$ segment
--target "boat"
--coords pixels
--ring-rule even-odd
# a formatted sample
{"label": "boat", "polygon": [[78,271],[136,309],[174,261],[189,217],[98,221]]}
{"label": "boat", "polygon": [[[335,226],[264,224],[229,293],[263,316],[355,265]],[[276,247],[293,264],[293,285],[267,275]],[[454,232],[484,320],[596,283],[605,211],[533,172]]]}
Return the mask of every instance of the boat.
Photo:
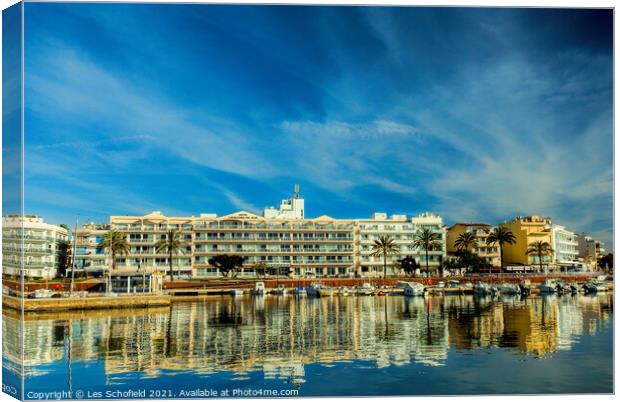
{"label": "boat", "polygon": [[279,286],[273,289],[272,289],[270,293],[274,295],[286,295],[287,293],[287,289],[283,286],[285,285],[279,285]]}
{"label": "boat", "polygon": [[462,285],[464,287],[462,288],[469,289],[473,289],[474,286],[473,283],[469,282],[467,282]]}
{"label": "boat", "polygon": [[306,289],[302,287],[298,287],[293,289],[293,293],[294,295],[302,297],[300,296],[306,295]]}
{"label": "boat", "polygon": [[460,281],[458,280],[449,280],[447,286],[449,288],[460,288],[461,286]]}
{"label": "boat", "polygon": [[375,287],[374,287],[368,283],[364,283],[360,286],[356,288],[357,292],[355,292],[359,295],[373,295],[375,291]]}
{"label": "boat", "polygon": [[51,298],[53,295],[55,293],[48,289],[37,289],[30,295],[34,298],[38,298],[36,299],[43,298]]}
{"label": "boat", "polygon": [[579,291],[579,286],[576,282],[572,282],[569,286],[570,292],[572,294],[577,294]]}
{"label": "boat", "polygon": [[265,286],[264,282],[257,282],[256,281],[255,286],[252,290],[252,294],[255,295],[264,295],[265,293]]}
{"label": "boat", "polygon": [[230,292],[231,295],[234,296],[242,296],[244,293],[243,289],[232,289]]}
{"label": "boat", "polygon": [[531,292],[531,281],[528,279],[524,279],[519,283],[518,287],[519,285],[521,295],[525,295],[526,296],[530,294]]}
{"label": "boat", "polygon": [[606,292],[608,290],[608,286],[607,282],[598,280],[591,280],[593,281],[586,282],[583,286],[585,292],[588,293]]}
{"label": "boat", "polygon": [[483,282],[478,282],[473,286],[473,290],[475,294],[482,295],[490,295],[494,293],[492,287],[487,284]]}
{"label": "boat", "polygon": [[557,293],[557,284],[556,280],[550,279],[545,279],[538,287],[539,290],[541,294],[553,294]]}
{"label": "boat", "polygon": [[326,297],[331,296],[335,293],[335,289],[326,287],[322,285],[319,283],[313,283],[310,287],[306,288],[306,293],[308,296],[319,297]]}
{"label": "boat", "polygon": [[502,294],[507,295],[513,295],[520,294],[521,290],[518,285],[505,282],[497,286],[498,291]]}
{"label": "boat", "polygon": [[445,288],[446,286],[444,282],[442,281],[438,281],[436,287],[439,288]]}
{"label": "boat", "polygon": [[412,297],[413,296],[423,296],[426,290],[424,286],[420,283],[415,282],[411,282],[406,284],[404,288],[404,293],[403,291],[404,296]]}
{"label": "boat", "polygon": [[561,295],[564,294],[570,293],[571,291],[570,286],[567,284],[562,280],[558,280],[557,279],[556,284],[557,293]]}
{"label": "boat", "polygon": [[337,291],[338,295],[343,296],[348,296],[350,292],[349,288],[345,286],[340,286]]}

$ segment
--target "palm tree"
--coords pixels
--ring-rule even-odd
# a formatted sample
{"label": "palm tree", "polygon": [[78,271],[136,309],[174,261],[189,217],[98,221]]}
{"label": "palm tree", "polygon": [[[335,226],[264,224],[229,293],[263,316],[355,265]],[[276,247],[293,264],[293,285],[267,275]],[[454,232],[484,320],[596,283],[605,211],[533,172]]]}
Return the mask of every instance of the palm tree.
{"label": "palm tree", "polygon": [[461,233],[455,241],[454,244],[458,251],[467,251],[471,248],[477,244],[477,240],[475,234],[471,232],[465,232]]}
{"label": "palm tree", "polygon": [[379,239],[375,240],[373,245],[371,249],[371,256],[375,257],[379,256],[383,256],[384,264],[384,280],[387,276],[387,257],[400,253],[400,247],[391,236],[380,236]]}
{"label": "palm tree", "polygon": [[416,234],[413,241],[411,245],[412,248],[422,248],[425,250],[426,264],[426,272],[428,277],[429,271],[429,267],[428,252],[431,250],[442,247],[441,236],[440,234],[435,232],[428,228],[424,228],[422,231]]}
{"label": "palm tree", "polygon": [[542,272],[543,268],[542,263],[542,257],[553,253],[553,250],[551,246],[548,242],[536,241],[537,242],[530,243],[525,255],[531,256],[533,255],[538,256],[540,271]]}
{"label": "palm tree", "polygon": [[180,252],[183,253],[183,249],[187,247],[187,243],[182,239],[182,233],[177,230],[172,229],[167,231],[166,237],[161,239],[156,243],[155,248],[157,253],[167,253],[169,262],[169,270],[170,278],[171,282],[174,281],[172,256]]}
{"label": "palm tree", "polygon": [[114,230],[110,230],[102,236],[102,240],[97,244],[97,251],[107,250],[109,251],[112,262],[111,270],[108,270],[108,278],[112,272],[116,269],[116,255],[126,255],[130,253],[130,246],[126,238],[125,234]]}
{"label": "palm tree", "polygon": [[507,243],[508,244],[516,244],[516,238],[512,232],[508,229],[504,227],[500,226],[491,231],[485,242],[489,245],[497,243],[500,249],[500,259],[501,271],[503,271],[504,264],[504,260],[503,245]]}

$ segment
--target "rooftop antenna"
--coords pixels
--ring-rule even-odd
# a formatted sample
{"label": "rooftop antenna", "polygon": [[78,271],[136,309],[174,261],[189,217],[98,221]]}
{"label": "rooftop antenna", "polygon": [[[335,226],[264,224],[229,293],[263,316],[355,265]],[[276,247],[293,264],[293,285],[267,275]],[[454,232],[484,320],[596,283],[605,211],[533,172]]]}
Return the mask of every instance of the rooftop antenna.
{"label": "rooftop antenna", "polygon": [[299,184],[294,184],[294,196],[292,196],[296,199],[300,198],[299,197]]}

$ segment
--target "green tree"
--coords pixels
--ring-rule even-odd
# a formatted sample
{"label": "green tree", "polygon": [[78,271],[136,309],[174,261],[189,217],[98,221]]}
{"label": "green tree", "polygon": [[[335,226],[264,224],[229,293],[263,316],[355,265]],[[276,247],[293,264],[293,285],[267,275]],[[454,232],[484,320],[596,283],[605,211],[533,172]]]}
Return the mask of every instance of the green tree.
{"label": "green tree", "polygon": [[234,278],[239,268],[243,266],[244,260],[242,256],[237,255],[233,255],[221,254],[222,255],[217,255],[207,261],[209,264],[219,269],[223,276],[228,276],[229,272]]}
{"label": "green tree", "polygon": [[164,253],[168,255],[169,267],[169,273],[171,282],[174,281],[173,262],[172,258],[174,254],[183,253],[188,244],[183,240],[183,234],[177,230],[172,229],[167,231],[165,238],[160,239],[155,245],[156,253]]}
{"label": "green tree", "polygon": [[410,256],[406,256],[405,258],[398,260],[400,266],[405,273],[405,274],[416,277],[415,276],[415,272],[419,267],[419,266],[414,257]]}
{"label": "green tree", "polygon": [[468,251],[477,244],[477,240],[475,234],[471,232],[465,232],[460,234],[454,243],[458,251]]}
{"label": "green tree", "polygon": [[531,256],[537,256],[541,273],[543,269],[542,258],[544,256],[550,255],[554,252],[551,246],[548,242],[539,241],[535,241],[537,242],[530,243],[526,252],[526,255]]}
{"label": "green tree", "polygon": [[500,267],[503,272],[504,266],[504,259],[503,244],[516,244],[516,239],[513,233],[508,229],[504,227],[499,226],[492,231],[487,238],[486,243],[490,245],[498,243],[500,250]]}
{"label": "green tree", "polygon": [[486,265],[486,260],[476,254],[469,251],[458,251],[457,256],[456,265],[460,268],[464,268],[472,271],[473,272],[479,272],[482,267]]}
{"label": "green tree", "polygon": [[[108,270],[108,277],[112,271],[116,270],[116,255],[126,255],[130,253],[130,246],[126,238],[125,234],[114,230],[110,230],[102,236],[102,240],[97,244],[97,250],[107,250],[109,251],[112,262],[111,270]],[[108,287],[108,291],[110,290]]]}
{"label": "green tree", "polygon": [[411,245],[412,248],[421,249],[425,250],[426,271],[427,277],[429,274],[429,263],[428,252],[437,249],[441,249],[442,245],[441,239],[441,235],[435,232],[428,228],[424,228],[423,230],[416,234],[413,241]]}
{"label": "green tree", "polygon": [[387,276],[387,257],[400,253],[400,247],[391,236],[380,236],[379,239],[375,240],[371,248],[371,256],[375,257],[379,256],[383,256],[384,268],[384,278],[388,277]]}

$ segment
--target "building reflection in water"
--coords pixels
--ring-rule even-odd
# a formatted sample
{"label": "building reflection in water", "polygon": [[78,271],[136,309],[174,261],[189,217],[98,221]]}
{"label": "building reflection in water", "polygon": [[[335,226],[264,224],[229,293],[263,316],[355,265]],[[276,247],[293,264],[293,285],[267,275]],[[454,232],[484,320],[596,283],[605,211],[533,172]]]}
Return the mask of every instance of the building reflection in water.
{"label": "building reflection in water", "polygon": [[[157,377],[166,372],[190,371],[205,376],[219,372],[230,372],[242,380],[249,372],[262,371],[265,379],[280,378],[298,384],[304,382],[304,366],[311,363],[330,364],[355,360],[371,361],[379,367],[408,364],[441,365],[446,363],[449,349],[466,350],[485,348],[505,348],[542,357],[560,350],[570,349],[582,334],[594,334],[602,326],[611,325],[613,310],[613,294],[590,297],[582,296],[487,299],[468,296],[412,298],[392,297],[350,297],[327,299],[296,299],[292,297],[214,297],[204,302],[176,303],[170,308],[149,310],[27,315],[25,320],[24,353],[25,374],[30,377],[46,374],[48,363],[71,360],[75,362],[103,361],[108,378],[138,371],[144,377]],[[19,359],[19,316],[5,309],[3,324],[4,365],[15,367]]]}

